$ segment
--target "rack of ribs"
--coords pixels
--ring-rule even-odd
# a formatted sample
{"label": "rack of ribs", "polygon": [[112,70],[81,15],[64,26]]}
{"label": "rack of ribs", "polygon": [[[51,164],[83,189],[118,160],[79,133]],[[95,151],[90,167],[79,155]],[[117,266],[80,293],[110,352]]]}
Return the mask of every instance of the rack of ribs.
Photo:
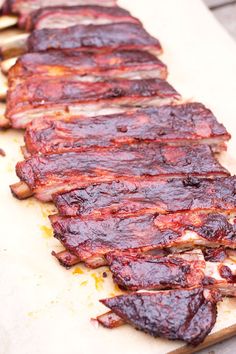
{"label": "rack of ribs", "polygon": [[149,106],[155,104],[159,105],[168,104],[174,102],[180,98],[179,94],[170,84],[163,80],[159,79],[130,80],[124,79],[113,79],[100,82],[84,82],[74,79],[65,77],[61,78],[45,78],[39,77],[26,80],[8,91],[7,102],[6,116],[11,122],[13,127],[18,128],[25,128],[27,124],[35,118],[47,115],[69,115],[73,114],[84,115],[94,115],[96,111],[101,114],[113,112],[125,111],[126,107]]}
{"label": "rack of ribs", "polygon": [[[118,251],[141,252],[145,252],[158,249],[174,248],[178,249],[200,247],[217,247],[222,246],[234,249],[236,248],[236,232],[235,225],[231,217],[220,213],[199,211],[199,212],[176,213],[163,215],[147,214],[130,217],[107,216],[106,218],[94,218],[68,217],[57,215],[50,216],[50,220],[54,231],[54,236],[60,241],[67,251],[77,257],[77,262],[83,262],[88,266],[95,268],[107,264],[106,255],[110,252]],[[63,264],[63,259],[70,255],[61,251],[58,256],[54,254]],[[70,259],[64,264],[69,266]]]}
{"label": "rack of ribs", "polygon": [[131,291],[144,290],[159,290],[164,289],[187,288],[204,285],[204,287],[218,289],[222,295],[231,296],[236,296],[236,263],[229,258],[221,262],[206,261],[200,249],[182,253],[176,253],[163,257],[146,254],[136,254],[120,252],[114,252],[107,255],[106,258],[115,283],[122,289]]}
{"label": "rack of ribs", "polygon": [[42,52],[50,50],[75,51],[111,52],[117,50],[141,50],[149,52],[157,56],[162,53],[162,48],[160,42],[155,38],[148,34],[141,24],[126,22],[118,22],[120,23],[115,23],[100,25],[78,25],[66,28],[46,28],[38,30],[34,30],[30,35],[26,34],[23,42],[18,44],[18,39],[17,37],[9,43],[1,44],[1,55],[4,60],[27,52]]}
{"label": "rack of ribs", "polygon": [[228,176],[229,174],[227,170],[221,166],[214,156],[209,146],[204,145],[192,146],[188,145],[175,147],[174,146],[150,144],[141,144],[137,145],[128,145],[106,149],[92,149],[82,152],[75,152],[73,151],[60,154],[36,155],[21,162],[16,165],[16,172],[21,181],[11,186],[11,190],[16,197],[23,199],[33,194],[39,199],[43,201],[47,201],[51,200],[53,194],[70,190],[80,187],[85,187],[91,184],[105,182],[109,182],[115,180],[133,181],[147,180],[158,181],[163,178],[176,178],[188,175],[203,177],[213,177]]}
{"label": "rack of ribs", "polygon": [[132,293],[102,300],[99,300],[112,311],[97,317],[98,322],[108,328],[113,328],[121,325],[127,323],[137,329],[156,337],[161,337],[173,340],[182,340],[193,345],[197,345],[202,342],[212,329],[216,321],[217,309],[217,302],[221,300],[220,294],[215,290],[211,290],[200,287],[190,289],[151,292]]}
{"label": "rack of ribs", "polygon": [[78,216],[76,215],[96,217],[111,215],[127,216],[148,213],[161,213],[159,214],[193,211],[216,211],[221,213],[230,214],[235,212],[236,208],[236,199],[235,195],[236,183],[236,176],[210,179],[191,177],[180,179],[159,180],[158,182],[149,180],[131,181],[114,181],[106,183],[91,185],[85,188],[76,189],[60,194],[53,194],[53,201],[61,215],[70,216]]}
{"label": "rack of ribs", "polygon": [[30,77],[37,76],[58,77],[77,76],[81,79],[88,76],[100,78],[109,78],[107,77],[120,78],[142,79],[151,78],[158,78],[165,79],[167,76],[167,69],[166,65],[153,55],[147,52],[136,50],[116,50],[118,51],[107,53],[77,52],[65,52],[58,51],[37,53],[30,53],[22,55],[17,61],[15,65],[9,70],[8,75],[9,86],[14,85]]}
{"label": "rack of ribs", "polygon": [[136,111],[127,112],[112,115],[108,115],[88,117],[73,117],[71,116],[56,120],[55,117],[45,117],[33,121],[26,130],[25,137],[25,157],[37,153],[58,153],[65,152],[72,149],[78,151],[86,150],[92,147],[106,147],[143,142],[147,143],[151,142],[160,143],[164,143],[172,145],[199,144],[207,144],[211,146],[214,151],[220,151],[225,148],[225,141],[229,140],[230,136],[222,125],[218,123],[212,112],[199,103],[187,103],[187,104],[156,107],[152,107]]}

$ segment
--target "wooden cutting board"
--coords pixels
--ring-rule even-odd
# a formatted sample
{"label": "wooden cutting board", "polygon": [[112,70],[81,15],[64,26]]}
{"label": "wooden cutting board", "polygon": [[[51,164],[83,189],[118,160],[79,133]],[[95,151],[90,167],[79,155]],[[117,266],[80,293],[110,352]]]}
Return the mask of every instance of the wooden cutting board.
{"label": "wooden cutting board", "polygon": [[[0,354],[90,354],[108,352],[112,354],[139,354],[190,353],[217,342],[236,333],[236,299],[225,299],[219,306],[218,320],[213,332],[199,348],[186,347],[183,343],[153,338],[126,326],[111,331],[97,326],[89,319],[105,311],[105,307],[98,302],[99,299],[121,293],[114,285],[109,274],[107,278],[103,278],[102,273],[108,269],[88,270],[81,266],[68,270],[63,269],[50,254],[52,250],[60,251],[61,247],[53,237],[47,217],[54,210],[51,204],[41,204],[33,199],[18,201],[12,197],[8,185],[17,181],[14,170],[15,163],[22,158],[20,147],[23,142],[23,133],[11,130],[0,133],[0,147],[6,151],[6,157],[0,157],[0,205],[1,225],[0,250]],[[198,100],[204,103],[214,111],[220,121],[224,123],[233,136],[227,153],[221,156],[221,161],[232,173],[236,173],[236,161],[235,157],[236,145],[236,45],[211,15],[200,0],[120,0],[120,5],[128,9],[143,21],[145,27],[162,42],[165,52],[162,58],[168,65],[170,74],[169,80],[186,99]]]}

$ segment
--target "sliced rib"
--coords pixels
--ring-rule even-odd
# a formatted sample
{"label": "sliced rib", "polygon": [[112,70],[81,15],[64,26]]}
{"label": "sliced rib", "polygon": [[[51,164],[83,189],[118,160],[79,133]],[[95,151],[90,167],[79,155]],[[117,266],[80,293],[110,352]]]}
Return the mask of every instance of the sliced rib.
{"label": "sliced rib", "polygon": [[47,115],[90,115],[124,111],[126,107],[149,106],[155,104],[159,105],[168,104],[176,101],[180,96],[172,86],[165,81],[160,79],[129,80],[123,79],[115,79],[102,82],[82,82],[78,79],[64,78],[40,78],[29,79],[13,88],[8,91],[6,117],[11,120],[13,127],[18,128],[25,128],[28,123],[34,119],[40,117]]}
{"label": "sliced rib", "polygon": [[85,50],[102,51],[122,49],[137,49],[145,50],[153,54],[157,55],[161,54],[162,49],[159,41],[147,33],[145,29],[139,24],[122,22],[120,23],[102,25],[78,25],[67,28],[57,29],[42,29],[33,31],[28,40],[28,51],[36,52],[41,51],[45,51],[50,49],[71,50],[71,49],[83,51]]}
{"label": "sliced rib", "polygon": [[95,219],[90,218],[86,219],[79,217],[65,217],[53,214],[50,218],[54,232],[55,237],[60,241],[67,250],[78,257],[83,262],[93,267],[93,260],[95,260],[95,267],[106,264],[104,258],[109,252],[120,251],[144,252],[157,249],[173,248],[182,249],[188,247],[192,248],[196,246],[211,247],[216,247],[223,246],[236,249],[236,236],[235,225],[224,215],[217,213],[190,212],[188,213],[179,213],[155,216],[156,215],[150,214],[126,218],[118,217],[110,217]]}
{"label": "sliced rib", "polygon": [[81,77],[92,76],[100,78],[105,77],[138,79],[153,78],[160,78],[165,79],[167,75],[167,70],[166,65],[153,55],[147,52],[136,50],[116,50],[118,51],[107,53],[77,52],[73,51],[65,53],[61,51],[46,52],[40,53],[30,53],[23,55],[18,59],[16,64],[11,68],[8,74],[8,79],[11,85],[24,80],[28,77],[36,76],[43,77],[63,77],[71,75]]}
{"label": "sliced rib", "polygon": [[206,262],[200,249],[195,251],[173,254],[163,257],[144,254],[127,254],[120,252],[114,252],[105,256],[112,274],[114,282],[118,284],[123,289],[133,291],[147,289],[152,290],[183,288],[189,288],[203,285],[209,288],[214,288],[219,289],[222,295],[236,296],[236,263],[227,259],[223,262]]}
{"label": "sliced rib", "polygon": [[28,15],[24,24],[24,30],[31,31],[35,29],[52,28],[63,28],[70,27],[76,25],[91,25],[89,24],[100,25],[121,22],[128,22],[140,24],[140,21],[132,16],[128,11],[117,6],[115,7],[100,6],[94,5],[85,5],[81,6],[75,6],[71,7],[65,6],[57,6],[45,7],[38,10],[32,12]]}
{"label": "sliced rib", "polygon": [[17,36],[10,41],[7,45],[1,45],[0,47],[2,59],[8,59],[14,56],[30,52],[42,52],[50,50],[62,50],[67,52],[72,50],[77,51],[110,52],[116,50],[143,50],[148,52],[157,56],[163,52],[159,41],[147,33],[141,24],[130,23],[126,22],[119,22],[119,23],[100,25],[78,25],[66,28],[46,28],[39,30],[34,30],[30,35],[26,33],[19,43]]}
{"label": "sliced rib", "polygon": [[[217,302],[222,299],[217,291],[205,289],[200,287],[188,290],[170,290],[168,291],[133,293],[126,295],[122,295],[106,299],[100,301],[126,323],[130,324],[135,328],[156,337],[161,337],[173,340],[182,340],[193,345],[197,345],[202,342],[212,329],[216,321],[217,311]],[[109,321],[107,321],[107,326],[112,328],[117,326],[109,311],[112,326],[109,325]],[[100,316],[96,318],[103,326],[104,324]]]}
{"label": "sliced rib", "polygon": [[134,144],[132,143],[146,142],[165,143],[173,145],[198,144],[208,144],[216,151],[220,151],[224,142],[230,139],[230,136],[222,125],[218,123],[212,112],[199,103],[189,103],[181,105],[156,107],[144,109],[139,111],[124,112],[119,114],[89,117],[67,117],[57,120],[53,117],[45,117],[34,121],[28,126],[25,136],[25,143],[28,154],[31,155],[37,153],[58,153],[65,152],[71,149],[81,151],[94,147],[108,147],[113,145]]}
{"label": "sliced rib", "polygon": [[[50,2],[47,0],[5,0],[3,5],[2,8],[3,13],[8,14],[16,14],[21,16],[21,21],[23,22],[28,14],[35,10],[42,8],[44,8],[50,6],[61,6],[65,5],[69,7],[69,6],[88,5],[93,4],[91,5],[96,5],[98,1],[94,0],[67,0],[69,1],[61,0],[54,0]],[[117,0],[99,0],[99,4],[103,6],[115,6],[117,2]]]}
{"label": "sliced rib", "polygon": [[153,212],[164,214],[162,213],[184,212],[189,210],[194,211],[208,210],[209,211],[218,211],[224,213],[231,213],[236,211],[236,198],[235,194],[236,186],[236,176],[231,177],[208,179],[201,179],[194,177],[182,179],[161,180],[157,182],[144,180],[138,181],[114,181],[107,183],[103,183],[96,185],[91,185],[85,188],[76,189],[62,194],[57,194],[53,196],[53,200],[60,214],[69,216],[84,215],[98,216],[115,215],[133,215]]}
{"label": "sliced rib", "polygon": [[[131,145],[108,149],[93,149],[83,152],[70,152],[59,154],[55,154],[34,156],[24,161],[18,163],[16,167],[16,172],[21,181],[26,184],[35,196],[41,200],[47,201],[51,200],[52,194],[70,190],[80,187],[84,187],[94,183],[99,183],[117,180],[133,181],[148,180],[158,181],[162,178],[175,178],[190,175],[203,177],[210,176],[226,176],[229,174],[227,170],[223,168],[215,158],[210,148],[204,145],[200,145],[195,147],[187,146],[171,147],[173,146],[150,144],[140,144],[136,146]],[[14,193],[14,184],[12,187]]]}

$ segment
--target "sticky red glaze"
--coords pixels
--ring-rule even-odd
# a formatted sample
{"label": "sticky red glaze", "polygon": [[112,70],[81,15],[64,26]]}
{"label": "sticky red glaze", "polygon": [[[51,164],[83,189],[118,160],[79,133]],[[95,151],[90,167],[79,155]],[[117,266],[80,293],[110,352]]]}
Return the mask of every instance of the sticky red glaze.
{"label": "sticky red glaze", "polygon": [[126,181],[103,183],[97,185],[93,185],[54,196],[53,200],[60,213],[60,214],[73,216],[80,215],[119,215],[140,214],[148,212],[156,212],[160,213],[185,211],[190,210],[194,211],[201,210],[235,211],[236,207],[236,198],[235,194],[236,186],[236,176],[223,178],[205,179],[191,178],[154,181],[149,181],[145,180],[132,182],[133,181]]}
{"label": "sticky red glaze", "polygon": [[155,337],[162,337],[174,340],[181,339],[193,345],[201,343],[214,326],[216,319],[217,312],[216,303],[220,299],[218,293],[214,291],[207,291],[202,288],[197,288],[189,290],[173,290],[161,292],[149,293],[136,293],[118,296],[100,301],[108,307],[123,320],[138,329]]}
{"label": "sticky red glaze", "polygon": [[[6,117],[10,119],[14,117],[17,113],[22,113],[27,114],[27,111],[36,108],[41,108],[43,116],[43,110],[49,108],[63,107],[64,111],[68,110],[68,105],[79,104],[94,104],[99,103],[108,104],[126,104],[127,106],[138,105],[145,99],[155,98],[175,100],[180,97],[174,88],[164,80],[158,79],[129,80],[125,79],[118,79],[108,80],[104,82],[83,82],[76,80],[72,80],[71,77],[55,78],[49,78],[35,77],[26,80],[8,91],[7,102]],[[127,102],[128,97],[131,102]]]}
{"label": "sticky red glaze", "polygon": [[81,151],[93,147],[108,147],[114,145],[130,144],[142,142],[170,143],[174,145],[184,144],[203,143],[208,139],[212,139],[211,145],[215,145],[229,139],[230,137],[223,125],[219,124],[213,114],[201,104],[195,103],[191,103],[182,105],[155,107],[145,109],[134,112],[126,112],[118,114],[89,117],[71,117],[55,120],[55,117],[45,117],[33,121],[31,125],[26,129],[25,138],[26,148],[30,154],[39,153],[58,153],[67,151],[71,149]]}
{"label": "sticky red glaze", "polygon": [[144,289],[189,288],[193,286],[201,286],[204,276],[205,260],[198,260],[188,261],[176,255],[165,257],[158,257],[144,254],[140,255],[135,254],[131,255],[118,252],[114,252],[106,256],[109,266],[113,276],[113,280],[123,289],[135,291],[136,290]]}
{"label": "sticky red glaze", "polygon": [[132,249],[138,251],[144,251],[156,248],[164,248],[170,245],[174,245],[175,241],[179,236],[178,232],[167,231],[160,232],[155,225],[155,215],[146,214],[148,215],[131,218],[108,218],[100,220],[92,219],[82,220],[78,217],[73,218],[63,217],[57,215],[51,216],[51,221],[54,231],[55,237],[59,239],[66,249],[78,256],[81,260],[85,260],[90,257],[98,255],[103,255],[115,250],[125,250]]}
{"label": "sticky red glaze", "polygon": [[[50,218],[54,229],[55,237],[59,239],[66,249],[78,256],[81,260],[98,255],[105,255],[109,252],[120,250],[133,250],[137,252],[174,247],[179,247],[183,248],[184,246],[193,247],[201,241],[202,246],[214,247],[223,245],[227,247],[236,248],[236,236],[235,227],[229,223],[226,217],[219,214],[185,213],[177,214],[161,215],[157,216],[149,214],[129,218],[113,217],[109,217],[101,219],[82,219],[79,217],[66,217],[55,215]],[[198,236],[197,240],[184,237],[186,230],[193,230]]]}
{"label": "sticky red glaze", "polygon": [[177,213],[161,215],[157,216],[155,220],[155,224],[159,230],[164,230],[168,229],[178,233],[184,230],[188,230],[193,231],[199,236],[211,244],[224,245],[235,249],[236,243],[236,225],[231,223],[227,216],[215,212],[209,213],[199,212],[195,212]]}
{"label": "sticky red glaze", "polygon": [[91,50],[98,51],[121,49],[137,49],[146,50],[159,55],[162,51],[160,43],[158,40],[148,34],[140,24],[122,22],[120,23],[102,25],[79,25],[61,29],[47,29],[35,30],[28,39],[28,51],[36,52],[39,51],[45,51],[51,49],[59,49],[66,50],[70,49],[81,50]]}
{"label": "sticky red glaze", "polygon": [[177,147],[154,145],[150,144],[144,145],[140,145],[134,146],[125,146],[117,148],[105,149],[91,149],[85,152],[70,152],[61,154],[57,154],[34,156],[21,162],[16,165],[16,172],[18,176],[22,181],[26,182],[32,191],[38,193],[51,190],[51,194],[60,191],[72,190],[77,187],[84,187],[94,183],[106,182],[118,179],[122,180],[135,181],[142,179],[149,180],[158,180],[162,177],[179,177],[185,175],[196,175],[200,176],[215,175],[228,175],[228,173],[218,162],[214,157],[209,147],[204,145],[193,147],[189,146]]}
{"label": "sticky red glaze", "polygon": [[227,251],[228,250],[222,247],[221,247],[214,249],[215,248],[209,249],[211,248],[203,249],[203,251],[204,257],[206,261],[215,262],[223,262],[228,256]]}
{"label": "sticky red glaze", "polygon": [[80,52],[72,51],[67,52],[57,51],[37,53],[30,53],[22,55],[17,61],[17,62],[10,70],[8,74],[8,79],[10,83],[19,77],[23,79],[30,76],[32,79],[32,75],[40,75],[41,78],[45,76],[54,76],[81,75],[79,76],[89,75],[105,77],[117,77],[131,73],[135,74],[141,71],[145,71],[148,72],[156,70],[160,70],[160,77],[164,79],[167,75],[167,70],[166,65],[153,55],[147,52],[139,50],[117,50],[117,51],[105,53]]}
{"label": "sticky red glaze", "polygon": [[[38,10],[32,12],[28,15],[24,25],[25,31],[30,31],[36,29],[46,28],[48,23],[50,28],[56,28],[60,27],[60,24],[64,22],[68,24],[67,28],[68,27],[74,25],[84,24],[88,24],[92,23],[96,24],[96,21],[105,21],[105,23],[127,22],[136,23],[140,23],[140,21],[132,16],[128,11],[117,6],[115,7],[100,6],[94,5],[85,5],[81,6],[75,6],[71,7],[65,6],[57,6],[45,7]],[[59,18],[60,18],[60,22],[58,23]]]}

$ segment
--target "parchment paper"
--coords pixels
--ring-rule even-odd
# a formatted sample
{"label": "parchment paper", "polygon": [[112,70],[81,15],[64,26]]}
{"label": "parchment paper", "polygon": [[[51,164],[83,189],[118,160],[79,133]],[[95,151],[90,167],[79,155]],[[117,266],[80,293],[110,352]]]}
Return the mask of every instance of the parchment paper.
{"label": "parchment paper", "polygon": [[[59,251],[62,247],[53,239],[47,217],[53,210],[52,205],[41,204],[33,199],[18,201],[12,197],[8,185],[17,181],[14,170],[15,163],[21,159],[20,146],[23,142],[22,133],[14,131],[0,132],[0,147],[6,151],[6,157],[0,157],[0,211],[1,225],[0,248],[0,354],[93,354],[98,353],[121,354],[154,354],[165,353],[183,346],[183,342],[170,342],[166,340],[152,338],[127,326],[114,330],[106,330],[91,323],[89,319],[107,310],[97,300],[120,293],[111,281],[111,277],[103,278],[102,273],[107,269],[88,270],[81,266],[68,270],[63,269],[49,253],[53,250]],[[170,74],[169,80],[186,99],[199,100],[212,109],[220,121],[224,123],[233,136],[228,151],[220,160],[232,173],[236,172],[235,150],[236,144],[235,120],[236,110],[236,45],[199,0],[120,0],[120,5],[132,11],[133,14],[141,19],[147,29],[161,40],[165,53],[162,58],[168,65]],[[227,299],[219,306],[218,320],[214,332],[236,323],[236,301]]]}

